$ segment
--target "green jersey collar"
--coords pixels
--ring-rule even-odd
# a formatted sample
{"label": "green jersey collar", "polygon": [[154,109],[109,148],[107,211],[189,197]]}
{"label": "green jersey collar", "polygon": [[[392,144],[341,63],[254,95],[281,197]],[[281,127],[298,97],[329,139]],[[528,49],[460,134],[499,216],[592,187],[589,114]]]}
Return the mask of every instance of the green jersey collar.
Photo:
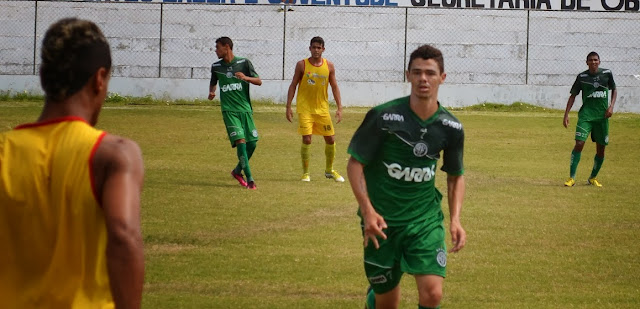
{"label": "green jersey collar", "polygon": [[441,104],[437,100],[438,107],[434,114],[428,118],[424,120],[423,120],[411,109],[409,101],[410,96],[407,96],[406,99],[407,108],[408,108],[411,114],[411,118],[412,116],[419,124],[423,126],[429,124],[434,121],[435,121],[437,117],[438,117],[442,110],[442,108]]}

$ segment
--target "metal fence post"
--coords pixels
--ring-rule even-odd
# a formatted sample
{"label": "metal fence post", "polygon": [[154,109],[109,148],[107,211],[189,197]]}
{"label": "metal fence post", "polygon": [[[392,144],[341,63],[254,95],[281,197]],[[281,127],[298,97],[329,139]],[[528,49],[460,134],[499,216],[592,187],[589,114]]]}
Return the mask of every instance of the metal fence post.
{"label": "metal fence post", "polygon": [[162,78],[162,50],[163,30],[163,8],[164,3],[160,3],[161,8],[160,9],[160,18],[159,45],[159,54],[158,73],[158,78]]}
{"label": "metal fence post", "polygon": [[35,1],[34,28],[33,49],[33,75],[36,75],[36,69],[37,51],[36,46],[37,48],[37,30],[38,10],[38,0]]}
{"label": "metal fence post", "polygon": [[[408,41],[407,43],[408,37],[408,8],[405,8],[405,17],[404,36],[404,52],[403,67],[403,71],[407,66],[407,47]],[[406,82],[406,74],[402,74],[403,78],[403,82]]]}
{"label": "metal fence post", "polygon": [[530,29],[530,10],[527,10],[527,20],[526,41],[525,62],[525,85],[528,85],[529,67],[529,49]]}

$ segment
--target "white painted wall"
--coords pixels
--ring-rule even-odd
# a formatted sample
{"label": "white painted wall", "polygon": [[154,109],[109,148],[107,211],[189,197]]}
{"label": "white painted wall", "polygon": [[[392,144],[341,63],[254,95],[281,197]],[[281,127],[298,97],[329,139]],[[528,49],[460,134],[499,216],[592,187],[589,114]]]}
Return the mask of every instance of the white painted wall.
{"label": "white painted wall", "polygon": [[[473,105],[485,102],[508,104],[515,102],[524,102],[544,107],[564,110],[571,86],[505,85],[475,84],[454,84],[446,83],[440,87],[439,99],[443,105],[449,107],[461,107]],[[110,85],[110,91],[125,96],[145,96],[149,95],[156,98],[174,99],[178,98],[193,99],[205,99],[208,94],[208,79],[133,78],[112,77]],[[379,83],[339,81],[344,106],[374,106],[399,97],[408,95],[410,91],[409,84],[400,82]],[[262,98],[284,103],[290,82],[283,80],[265,80],[261,87],[251,86],[251,98]],[[38,78],[34,76],[14,76],[0,75],[0,84],[6,90],[17,92],[25,91],[36,94],[42,94]],[[640,105],[638,101],[640,97],[640,80],[637,87],[619,87],[615,112],[625,112],[640,113]],[[572,110],[578,110],[582,103],[579,95]]]}

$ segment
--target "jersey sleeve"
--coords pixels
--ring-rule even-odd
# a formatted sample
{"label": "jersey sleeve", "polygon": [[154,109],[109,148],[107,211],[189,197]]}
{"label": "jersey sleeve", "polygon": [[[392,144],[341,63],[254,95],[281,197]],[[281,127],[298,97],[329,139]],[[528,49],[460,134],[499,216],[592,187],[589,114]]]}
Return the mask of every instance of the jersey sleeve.
{"label": "jersey sleeve", "polygon": [[252,63],[250,60],[246,59],[247,66],[248,72],[249,70],[249,75],[252,77],[259,77],[258,73],[256,72]]}
{"label": "jersey sleeve", "polygon": [[579,76],[578,76],[572,86],[570,92],[570,94],[575,96],[579,94],[581,90],[581,84],[580,86]]}
{"label": "jersey sleeve", "polygon": [[386,134],[381,129],[379,123],[379,114],[375,109],[371,109],[366,115],[363,121],[352,137],[348,149],[348,153],[359,162],[366,165],[372,161],[378,154]]}
{"label": "jersey sleeve", "polygon": [[212,65],[211,69],[211,73],[210,86],[215,86],[217,84],[218,80],[216,73]]}
{"label": "jersey sleeve", "polygon": [[459,176],[464,174],[463,158],[464,146],[464,131],[461,129],[453,131],[457,134],[453,135],[448,142],[447,146],[443,152],[443,165],[441,169],[443,171],[450,175]]}

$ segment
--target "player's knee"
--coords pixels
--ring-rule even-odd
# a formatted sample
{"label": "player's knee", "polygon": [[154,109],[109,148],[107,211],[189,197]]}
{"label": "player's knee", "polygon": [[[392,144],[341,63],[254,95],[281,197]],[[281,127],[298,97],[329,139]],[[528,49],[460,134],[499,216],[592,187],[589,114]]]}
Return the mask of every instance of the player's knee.
{"label": "player's knee", "polygon": [[327,144],[331,145],[335,143],[335,138],[332,134],[332,136],[326,136],[324,137],[326,144]]}
{"label": "player's knee", "polygon": [[439,305],[442,298],[442,286],[429,286],[423,288],[419,290],[419,301],[421,305],[425,305],[428,307],[436,307]]}
{"label": "player's knee", "polygon": [[302,143],[307,144],[311,144],[312,138],[311,140],[311,135],[306,135],[302,137]]}

